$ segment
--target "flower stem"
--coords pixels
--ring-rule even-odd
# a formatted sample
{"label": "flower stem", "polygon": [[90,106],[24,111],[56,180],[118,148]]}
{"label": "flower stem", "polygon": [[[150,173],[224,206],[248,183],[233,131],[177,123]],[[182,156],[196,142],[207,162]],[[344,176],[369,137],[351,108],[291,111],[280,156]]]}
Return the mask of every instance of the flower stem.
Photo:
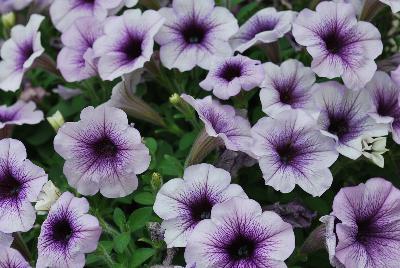
{"label": "flower stem", "polygon": [[17,232],[13,234],[14,238],[13,247],[19,251],[24,257],[24,258],[30,262],[32,261],[32,256],[29,249],[26,244],[20,232]]}

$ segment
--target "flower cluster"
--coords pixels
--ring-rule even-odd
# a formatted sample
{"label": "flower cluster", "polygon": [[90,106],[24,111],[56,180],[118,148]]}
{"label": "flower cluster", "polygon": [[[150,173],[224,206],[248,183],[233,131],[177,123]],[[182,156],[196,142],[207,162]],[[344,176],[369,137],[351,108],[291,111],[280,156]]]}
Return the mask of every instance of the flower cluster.
{"label": "flower cluster", "polygon": [[[273,1],[152,0],[4,0],[0,5],[0,267],[74,268],[93,267],[148,267],[247,268],[322,267],[329,264],[341,268],[400,268],[400,192],[398,188],[400,131],[400,53],[392,54],[400,48],[399,16],[392,13],[400,11],[400,0],[275,1],[273,7],[267,4]],[[310,253],[324,248],[328,251],[324,265]]]}

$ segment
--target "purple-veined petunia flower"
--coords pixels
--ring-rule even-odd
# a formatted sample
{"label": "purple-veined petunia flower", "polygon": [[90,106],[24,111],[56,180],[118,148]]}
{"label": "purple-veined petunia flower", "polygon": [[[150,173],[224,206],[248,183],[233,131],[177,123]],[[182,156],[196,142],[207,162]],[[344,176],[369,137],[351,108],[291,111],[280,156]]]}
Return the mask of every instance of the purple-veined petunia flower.
{"label": "purple-veined petunia flower", "polygon": [[307,47],[307,50],[313,58],[311,66],[312,69],[318,76],[330,78],[341,77],[348,88],[353,89],[364,87],[367,82],[371,80],[377,68],[377,66],[374,60],[382,53],[383,47],[378,29],[369,22],[357,21],[353,6],[346,3],[336,3],[329,1],[323,1],[316,8],[316,12],[306,9],[300,12],[293,25],[293,34],[297,42],[302,45]]}
{"label": "purple-veined petunia flower", "polygon": [[338,240],[338,244],[336,248],[335,257],[346,267],[362,267],[366,268],[385,267],[400,267],[400,243],[399,239],[400,231],[400,191],[389,182],[381,178],[372,178],[365,183],[352,187],[346,187],[341,189],[339,193],[335,196],[332,215],[338,218],[341,222],[336,225],[336,233]]}
{"label": "purple-veined petunia flower", "polygon": [[269,7],[259,11],[249,19],[246,23],[241,26],[239,30],[230,40],[231,45],[235,51],[243,52],[256,44],[265,43],[271,43],[276,41],[292,29],[292,23],[298,12],[288,11],[283,11],[277,12],[276,8]]}
{"label": "purple-veined petunia flower", "polygon": [[107,80],[112,80],[125,74],[130,73],[140,68],[142,68],[145,62],[149,61],[153,51],[154,41],[154,37],[164,22],[164,18],[157,12],[153,10],[148,10],[142,13],[139,9],[126,10],[121,16],[110,17],[104,24],[104,35],[97,39],[94,45],[95,56],[99,57],[98,66],[98,71],[102,79]]}
{"label": "purple-veined petunia flower", "polygon": [[80,81],[91,77],[97,75],[97,60],[94,55],[93,46],[94,43],[98,37],[102,36],[103,32],[103,24],[94,17],[85,17],[77,19],[75,23],[73,24],[62,34],[61,39],[64,46],[58,55],[57,60],[57,66],[64,78],[69,82]]}
{"label": "purple-veined petunia flower", "polygon": [[329,168],[338,158],[338,154],[335,148],[335,142],[329,138],[321,134],[314,119],[301,111],[287,111],[276,116],[275,118],[267,117],[260,119],[252,129],[252,134],[254,141],[252,152],[258,157],[259,163],[266,185],[270,185],[275,189],[284,193],[291,192],[297,184],[305,191],[314,196],[320,196],[331,186],[333,178]]}
{"label": "purple-veined petunia flower", "polygon": [[14,249],[9,247],[5,247],[1,245],[0,246],[0,267],[5,268],[32,268],[29,264],[24,258],[18,251]]}
{"label": "purple-veined petunia flower", "polygon": [[43,120],[44,118],[43,112],[39,110],[36,110],[36,105],[33,101],[27,102],[21,101],[17,101],[16,103],[10,106],[6,106],[4,105],[0,106],[0,129],[4,128],[7,125],[13,125],[32,124],[36,124]]}
{"label": "purple-veined petunia flower", "polygon": [[6,233],[0,232],[0,246],[6,247],[10,247],[13,241],[13,237],[12,234],[8,234]]}
{"label": "purple-veined petunia flower", "polygon": [[36,268],[55,267],[69,267],[80,268],[85,266],[85,253],[89,253],[95,251],[97,247],[98,241],[102,231],[97,218],[89,214],[87,214],[89,210],[89,202],[84,198],[76,198],[69,192],[65,192],[51,208],[46,220],[42,223],[40,235],[38,239],[38,258]]}
{"label": "purple-veined petunia flower", "polygon": [[369,93],[372,100],[372,109],[369,114],[375,121],[377,123],[383,124],[387,126],[388,130],[392,132],[393,139],[398,143],[400,143],[400,110],[399,99],[400,89],[398,85],[390,78],[390,76],[383,72],[377,71],[374,76],[372,80],[366,85],[366,89]]}
{"label": "purple-veined petunia flower", "polygon": [[200,86],[207,91],[212,91],[215,96],[221,99],[225,100],[237,95],[242,89],[248,91],[260,85],[264,78],[264,72],[260,61],[253,60],[242,55],[239,55],[217,60],[212,66],[205,80],[200,83]]}
{"label": "purple-veined petunia flower", "polygon": [[38,58],[45,51],[41,44],[41,33],[38,31],[41,23],[44,19],[42,15],[32,14],[26,26],[18,25],[14,26],[11,31],[11,38],[4,43],[1,48],[1,56],[2,60],[0,63],[0,89],[7,91],[16,91],[20,87],[24,73],[32,66],[36,58]]}
{"label": "purple-veined petunia flower", "polygon": [[142,143],[139,131],[132,126],[129,125],[127,116],[122,110],[105,105],[102,105],[96,108],[88,107],[83,109],[80,116],[81,120],[77,122],[69,122],[64,124],[59,130],[54,140],[54,147],[57,153],[61,155],[66,161],[64,165],[64,173],[70,185],[83,195],[95,195],[99,190],[102,195],[111,198],[122,197],[131,193],[137,188],[138,182],[137,175],[147,170],[150,163],[149,149]]}
{"label": "purple-veined petunia flower", "polygon": [[29,5],[32,1],[33,0],[4,0],[0,1],[0,13],[3,14],[14,11],[20,10],[24,8]]}
{"label": "purple-veined petunia flower", "polygon": [[185,169],[183,179],[177,178],[171,180],[164,184],[158,193],[156,199],[154,206],[154,212],[164,220],[162,226],[165,230],[164,239],[169,247],[185,247],[193,230],[198,223],[205,219],[209,219],[211,215],[211,210],[215,204],[221,203],[234,197],[238,197],[247,198],[247,196],[239,185],[235,184],[230,184],[231,180],[230,174],[226,171],[215,167],[209,164],[197,164],[189,167]]}
{"label": "purple-veined petunia flower", "polygon": [[121,7],[126,3],[130,2],[134,4],[135,1],[129,0],[55,0],[50,7],[50,13],[51,19],[54,25],[59,31],[63,32],[69,28],[78,18],[85,17],[94,17],[99,20],[105,20],[107,16],[111,13],[113,13]]}
{"label": "purple-veined petunia flower", "polygon": [[208,96],[202,99],[195,99],[187,94],[182,94],[182,98],[196,110],[205,127],[206,132],[210,136],[222,139],[227,149],[234,151],[240,151],[247,152],[252,142],[250,131],[251,127],[249,121],[243,117],[237,114],[237,113],[233,107],[229,105],[222,105],[217,101],[212,99],[212,97]]}
{"label": "purple-veined petunia flower", "polygon": [[312,98],[311,88],[315,81],[315,76],[309,67],[305,67],[301,62],[290,58],[279,66],[269,62],[264,64],[265,76],[265,80],[261,85],[260,98],[263,111],[269,116],[273,117],[285,111],[300,109],[306,110]]}
{"label": "purple-veined petunia flower", "polygon": [[185,251],[185,259],[187,263],[195,263],[197,267],[207,268],[220,267],[230,268],[243,267],[253,268],[260,267],[286,267],[284,262],[291,254],[295,247],[295,239],[293,230],[291,225],[283,221],[280,216],[273,212],[269,211],[262,212],[261,206],[254,200],[236,197],[214,206],[211,212],[211,218],[200,222],[193,231]]}
{"label": "purple-veined petunia flower", "polygon": [[378,137],[387,135],[387,128],[382,124],[377,124],[368,114],[371,110],[372,104],[368,94],[365,90],[355,91],[348,89],[336,81],[314,84],[313,98],[314,96],[314,108],[320,111],[318,118],[318,124],[323,134],[330,137],[336,141],[336,148],[340,154],[353,159],[357,159],[362,153],[362,140],[363,136]]}
{"label": "purple-veined petunia flower", "polygon": [[43,186],[47,180],[47,176],[42,168],[35,165],[27,159],[26,149],[20,141],[12,139],[2,139],[0,142],[0,232],[9,233],[20,231],[24,232],[31,229],[36,218],[36,214],[31,202],[35,202]]}
{"label": "purple-veined petunia flower", "polygon": [[234,16],[230,13],[228,9],[221,7],[215,7],[215,0],[174,0],[172,4],[172,8],[163,8],[159,10],[160,14],[166,18],[166,22],[154,39],[161,46],[160,51],[160,56],[162,64],[169,69],[176,68],[182,71],[187,71],[193,69],[196,65],[209,70],[213,58],[218,57],[226,57],[232,55],[232,50],[228,42],[229,38],[238,31],[238,23]]}

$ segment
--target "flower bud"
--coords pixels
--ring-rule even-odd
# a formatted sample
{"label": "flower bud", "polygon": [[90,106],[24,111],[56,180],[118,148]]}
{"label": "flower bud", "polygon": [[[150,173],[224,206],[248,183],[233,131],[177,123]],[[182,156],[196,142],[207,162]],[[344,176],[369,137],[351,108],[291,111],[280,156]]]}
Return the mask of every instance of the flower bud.
{"label": "flower bud", "polygon": [[16,20],[16,17],[14,13],[12,12],[8,12],[10,13],[3,14],[1,17],[2,23],[4,27],[4,28],[8,29],[12,28],[15,24]]}
{"label": "flower bud", "polygon": [[60,127],[65,123],[65,121],[62,115],[58,110],[57,112],[52,115],[53,116],[47,117],[47,120],[52,127],[57,132]]}
{"label": "flower bud", "polygon": [[35,209],[39,215],[43,215],[47,214],[53,204],[57,201],[61,194],[60,190],[49,180],[43,187],[41,191],[38,196],[38,199],[35,205]]}

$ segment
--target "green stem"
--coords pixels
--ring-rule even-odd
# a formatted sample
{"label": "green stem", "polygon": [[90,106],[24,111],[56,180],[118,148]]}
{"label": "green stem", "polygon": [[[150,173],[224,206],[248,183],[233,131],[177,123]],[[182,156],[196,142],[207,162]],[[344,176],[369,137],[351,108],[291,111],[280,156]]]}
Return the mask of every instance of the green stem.
{"label": "green stem", "polygon": [[20,232],[17,232],[13,234],[14,238],[13,246],[25,257],[25,259],[29,261],[29,262],[33,261],[32,258],[32,256],[29,249],[26,244]]}
{"label": "green stem", "polygon": [[119,233],[116,229],[111,226],[103,219],[99,213],[96,213],[96,216],[99,221],[100,224],[104,232],[105,232],[113,236],[119,235]]}
{"label": "green stem", "polygon": [[103,256],[104,259],[108,267],[111,268],[115,267],[115,264],[112,258],[108,253],[106,249],[100,244],[99,243],[99,248],[101,249]]}

